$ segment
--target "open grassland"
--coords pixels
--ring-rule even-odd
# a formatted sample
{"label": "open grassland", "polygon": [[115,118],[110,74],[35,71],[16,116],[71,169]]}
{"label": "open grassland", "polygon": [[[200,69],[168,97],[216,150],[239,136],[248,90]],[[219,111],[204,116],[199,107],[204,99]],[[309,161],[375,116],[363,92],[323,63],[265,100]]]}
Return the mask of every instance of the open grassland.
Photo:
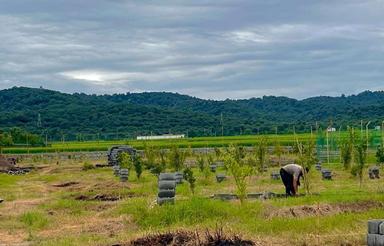
{"label": "open grassland", "polygon": [[[323,181],[319,172],[313,169],[310,173],[313,195],[294,198],[279,198],[268,200],[248,200],[243,206],[237,201],[227,201],[213,200],[208,196],[218,193],[235,193],[234,180],[230,177],[222,183],[216,183],[214,173],[207,179],[196,169],[192,169],[197,177],[196,195],[192,196],[186,183],[177,186],[175,205],[157,206],[155,201],[157,192],[157,178],[146,171],[139,181],[132,172],[128,183],[121,183],[113,176],[111,168],[100,168],[83,171],[83,162],[68,161],[68,162],[42,164],[36,163],[23,163],[22,165],[35,165],[36,170],[23,176],[11,176],[0,173],[0,197],[6,200],[0,206],[0,245],[22,243],[34,245],[111,245],[117,243],[126,242],[150,232],[163,232],[184,229],[204,233],[205,229],[213,230],[217,227],[223,227],[226,232],[237,233],[262,245],[364,245],[367,219],[384,218],[384,179],[368,180],[366,173],[362,188],[358,186],[358,181],[350,176],[349,172],[343,170],[340,164],[331,164],[327,167],[334,171],[334,181]],[[269,191],[283,193],[281,181],[270,180],[270,172],[279,168],[271,168],[261,176],[250,177],[248,193]],[[101,159],[99,163],[107,161]]]}

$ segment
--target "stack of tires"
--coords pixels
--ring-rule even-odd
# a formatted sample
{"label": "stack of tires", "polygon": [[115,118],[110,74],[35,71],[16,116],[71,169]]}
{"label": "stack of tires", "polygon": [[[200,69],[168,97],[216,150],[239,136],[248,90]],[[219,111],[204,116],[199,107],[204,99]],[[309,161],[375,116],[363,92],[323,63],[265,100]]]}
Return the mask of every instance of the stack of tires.
{"label": "stack of tires", "polygon": [[325,180],[332,180],[332,172],[330,170],[324,169],[321,171],[322,175],[322,179]]}
{"label": "stack of tires", "polygon": [[222,173],[218,173],[217,175],[216,173],[216,181],[219,183],[223,182],[226,178],[226,175]]}
{"label": "stack of tires", "polygon": [[123,182],[127,182],[128,180],[129,174],[129,170],[127,169],[120,169],[120,173],[119,171],[120,177],[120,181]]}
{"label": "stack of tires", "polygon": [[320,162],[316,163],[315,168],[317,171],[321,171],[322,169],[322,164],[323,163]]}
{"label": "stack of tires", "polygon": [[119,165],[115,165],[112,167],[113,169],[114,174],[117,178],[119,176],[120,172],[120,166]]}
{"label": "stack of tires", "polygon": [[380,172],[379,167],[375,166],[370,168],[369,169],[369,178],[372,179],[379,179],[380,177],[379,172],[379,170]]}
{"label": "stack of tires", "polygon": [[175,200],[175,199],[176,178],[175,173],[162,173],[159,175],[158,182],[158,186],[159,190],[158,192],[157,203],[160,205],[167,203],[169,203],[174,204]]}
{"label": "stack of tires", "polygon": [[368,226],[367,245],[370,246],[384,246],[384,219],[378,219],[374,220],[369,220],[368,222]]}
{"label": "stack of tires", "polygon": [[121,152],[128,152],[131,156],[135,156],[136,154],[136,150],[133,148],[129,146],[123,145],[119,146],[114,146],[109,149],[107,153],[108,161],[108,165],[113,166],[119,165],[118,164],[118,157]]}
{"label": "stack of tires", "polygon": [[183,182],[184,176],[182,172],[176,172],[175,175],[175,180],[177,185],[180,184],[184,183]]}
{"label": "stack of tires", "polygon": [[280,180],[280,173],[276,172],[272,172],[271,175],[271,179],[274,180]]}
{"label": "stack of tires", "polygon": [[212,164],[211,166],[210,164],[210,168],[211,172],[216,172],[217,166],[216,164]]}

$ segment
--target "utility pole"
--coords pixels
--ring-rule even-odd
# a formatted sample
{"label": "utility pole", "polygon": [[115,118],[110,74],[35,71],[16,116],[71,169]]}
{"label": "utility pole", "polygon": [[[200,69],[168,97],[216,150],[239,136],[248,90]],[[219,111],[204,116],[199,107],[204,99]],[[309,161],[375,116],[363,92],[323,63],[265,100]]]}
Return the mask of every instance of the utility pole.
{"label": "utility pole", "polygon": [[222,137],[224,132],[223,125],[223,114],[221,113],[220,119],[221,123],[221,127],[222,135]]}
{"label": "utility pole", "polygon": [[29,134],[27,131],[26,136],[27,149],[28,151],[27,151],[29,155],[29,141],[28,138]]}
{"label": "utility pole", "polygon": [[363,120],[361,120],[360,124],[361,128],[360,126],[361,130],[360,128],[361,132],[361,138],[363,138]]}
{"label": "utility pole", "polygon": [[[342,141],[341,138],[341,133],[342,125],[340,125],[339,130],[339,146]],[[342,159],[341,154],[339,154],[339,158],[340,164],[342,161]],[[341,152],[340,148],[339,147],[340,152]]]}
{"label": "utility pole", "polygon": [[326,135],[327,149],[327,161],[328,165],[330,163],[330,159],[329,146],[329,126],[326,131]]}
{"label": "utility pole", "polygon": [[[381,130],[381,138],[382,140],[381,145],[383,145],[384,141],[384,133],[383,135],[384,131],[384,121],[382,121]],[[383,147],[384,147],[384,146],[380,146]]]}
{"label": "utility pole", "polygon": [[41,117],[40,113],[38,113],[37,127],[41,128],[40,127],[42,126]]}
{"label": "utility pole", "polygon": [[366,137],[367,149],[368,151],[369,143],[369,126],[371,123],[371,121],[369,121],[366,125]]}
{"label": "utility pole", "polygon": [[311,140],[313,139],[313,132],[312,125],[310,126]]}

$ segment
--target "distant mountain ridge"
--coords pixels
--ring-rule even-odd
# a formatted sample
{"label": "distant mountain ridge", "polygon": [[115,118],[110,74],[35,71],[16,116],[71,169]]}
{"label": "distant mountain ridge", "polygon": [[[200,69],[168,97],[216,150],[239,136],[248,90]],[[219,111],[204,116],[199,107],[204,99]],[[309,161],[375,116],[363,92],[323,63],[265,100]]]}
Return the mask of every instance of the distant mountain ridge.
{"label": "distant mountain ridge", "polygon": [[[195,97],[166,92],[153,92],[106,95],[89,95],[81,93],[68,94],[50,90],[24,87],[14,87],[9,89],[0,90],[0,128],[22,127],[36,133],[48,132],[50,136],[58,137],[64,134],[71,139],[82,134],[101,134],[106,138],[115,136],[126,137],[147,134],[184,133],[190,136],[221,135],[222,123],[225,135],[252,134],[259,132],[275,132],[276,126],[279,132],[290,132],[294,127],[298,132],[309,131],[310,126],[315,126],[316,122],[323,128],[331,123],[336,127],[350,125],[359,125],[360,120],[370,121],[379,126],[384,118],[384,91],[372,92],[368,90],[357,95],[334,97],[322,96],[299,100],[286,97],[265,96],[261,98],[217,101],[200,99]],[[39,113],[41,120],[41,127],[37,123]]]}

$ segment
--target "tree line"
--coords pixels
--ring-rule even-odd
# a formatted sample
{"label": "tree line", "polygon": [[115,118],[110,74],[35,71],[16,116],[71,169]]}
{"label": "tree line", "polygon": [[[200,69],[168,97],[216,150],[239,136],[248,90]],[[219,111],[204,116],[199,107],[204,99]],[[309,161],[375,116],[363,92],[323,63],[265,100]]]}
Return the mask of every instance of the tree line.
{"label": "tree line", "polygon": [[372,119],[372,126],[380,125],[384,115],[384,93],[367,91],[357,95],[334,97],[316,97],[303,100],[298,100],[285,97],[265,96],[261,98],[253,98],[245,100],[205,100],[175,93],[158,92],[148,93],[131,93],[108,95],[89,95],[81,93],[68,94],[50,90],[21,87],[16,87],[0,91],[0,128],[5,130],[14,127],[22,128],[29,132],[40,135],[47,135],[52,140],[81,140],[90,134],[96,138],[107,138],[111,139],[133,137],[140,135],[175,133],[183,133],[191,137],[198,136],[210,136],[269,133],[309,132],[311,128],[320,127],[324,129],[331,125],[336,128],[348,125],[358,127],[361,120],[367,121]]}

